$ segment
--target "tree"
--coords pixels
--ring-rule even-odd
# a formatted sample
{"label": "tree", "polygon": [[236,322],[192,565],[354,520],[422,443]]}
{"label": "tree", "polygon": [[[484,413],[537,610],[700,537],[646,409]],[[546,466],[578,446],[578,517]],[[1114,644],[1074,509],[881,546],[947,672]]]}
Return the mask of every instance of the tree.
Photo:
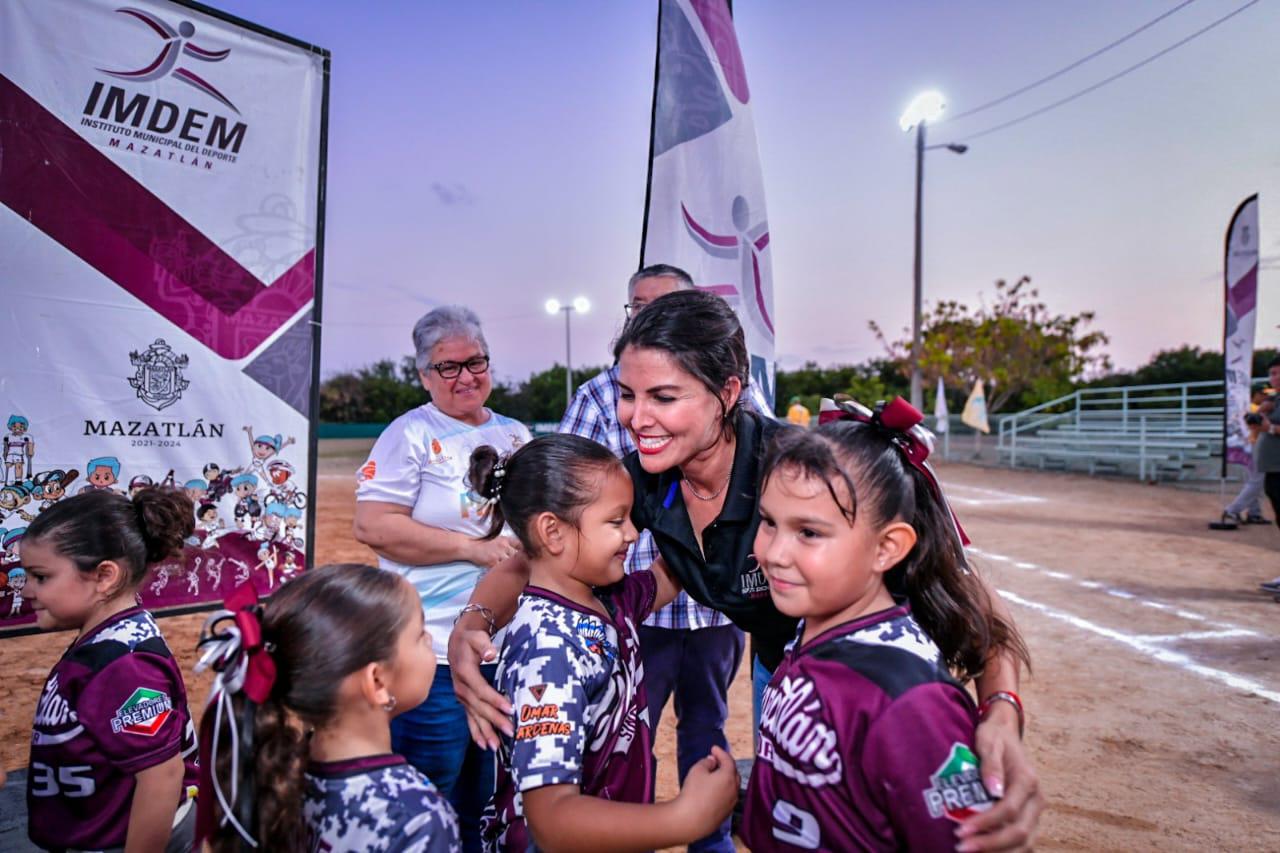
{"label": "tree", "polygon": [[398,365],[389,359],[382,360],[353,372],[339,374],[322,383],[320,393],[320,416],[322,421],[335,422],[387,423],[406,411],[426,402],[427,396],[419,381],[415,364],[412,356],[406,356]]}
{"label": "tree", "polygon": [[792,371],[778,371],[776,375],[776,414],[784,415],[792,397],[799,396],[803,404],[816,413],[821,399],[842,392],[869,406],[880,400],[906,393],[907,388],[898,372],[897,364],[885,359],[874,359],[859,365],[840,365],[823,368],[813,361],[807,361],[800,369]]}
{"label": "tree", "polygon": [[[1155,354],[1147,364],[1132,371],[1117,372],[1101,377],[1091,384],[1102,386],[1146,385],[1151,384],[1173,384],[1198,381],[1222,381],[1224,372],[1223,357],[1221,351],[1205,350],[1195,346],[1185,345],[1175,349],[1163,350]],[[1267,370],[1266,365],[1279,354],[1280,350],[1263,348],[1254,351],[1251,377],[1266,376]]]}
{"label": "tree", "polygon": [[[423,388],[412,356],[406,356],[398,364],[390,360],[382,360],[364,368],[335,375],[322,383],[320,394],[320,418],[325,422],[368,423],[387,423],[407,411],[428,401],[430,397]],[[493,410],[526,423],[559,421],[565,410],[565,368],[559,364],[533,375],[526,380],[506,383],[494,381],[487,405]],[[601,371],[603,367],[586,367],[573,370],[574,388]]]}
{"label": "tree", "polygon": [[[1030,277],[1024,276],[1012,284],[1002,279],[995,282],[996,296],[994,303],[973,309],[957,301],[942,301],[929,308],[922,319],[921,368],[926,389],[936,383],[939,376],[946,382],[970,386],[979,378],[995,385],[994,390],[988,390],[987,409],[995,413],[1011,402],[1023,407],[1066,394],[1087,375],[1110,369],[1109,359],[1101,350],[1109,340],[1105,333],[1087,328],[1094,321],[1094,313],[1087,311],[1072,315],[1053,314],[1039,298],[1038,290],[1030,287]],[[875,321],[869,324],[903,377],[911,374],[911,340],[909,331],[898,341],[891,342]]]}

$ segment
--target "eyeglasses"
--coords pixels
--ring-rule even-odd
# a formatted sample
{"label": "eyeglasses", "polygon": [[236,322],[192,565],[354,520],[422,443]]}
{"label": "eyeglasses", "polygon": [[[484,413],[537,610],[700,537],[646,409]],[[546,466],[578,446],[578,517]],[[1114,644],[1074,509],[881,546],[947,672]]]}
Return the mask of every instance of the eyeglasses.
{"label": "eyeglasses", "polygon": [[483,374],[488,371],[490,360],[488,356],[476,356],[464,362],[450,361],[443,361],[429,365],[443,378],[450,379],[457,378],[465,367],[470,374],[475,375]]}
{"label": "eyeglasses", "polygon": [[649,304],[647,301],[640,301],[636,300],[625,304],[624,307],[625,313],[628,319],[632,317]]}

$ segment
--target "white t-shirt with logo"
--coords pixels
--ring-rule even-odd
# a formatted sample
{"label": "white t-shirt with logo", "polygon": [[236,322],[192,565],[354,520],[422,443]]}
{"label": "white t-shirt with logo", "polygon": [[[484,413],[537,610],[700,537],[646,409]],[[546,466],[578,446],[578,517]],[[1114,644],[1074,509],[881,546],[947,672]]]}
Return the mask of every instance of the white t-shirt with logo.
{"label": "white t-shirt with logo", "polygon": [[[521,423],[486,409],[490,419],[478,426],[465,423],[443,413],[431,402],[400,416],[384,430],[358,474],[357,500],[386,502],[411,507],[411,517],[419,523],[476,537],[483,536],[489,529],[489,512],[479,507],[465,478],[473,449],[486,444],[505,455],[532,439],[528,429]],[[416,587],[423,604],[426,628],[431,633],[435,652],[443,661],[454,620],[465,605],[484,570],[473,563],[459,561],[425,566],[405,565],[379,555],[379,566],[402,574]]]}

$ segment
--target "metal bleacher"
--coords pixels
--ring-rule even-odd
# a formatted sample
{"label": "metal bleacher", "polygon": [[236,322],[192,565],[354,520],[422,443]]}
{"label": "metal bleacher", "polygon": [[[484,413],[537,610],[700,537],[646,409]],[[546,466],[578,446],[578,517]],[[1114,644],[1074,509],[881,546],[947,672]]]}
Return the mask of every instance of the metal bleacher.
{"label": "metal bleacher", "polygon": [[[1205,479],[1218,477],[1223,434],[1223,384],[1220,380],[1177,384],[1088,388],[999,419],[997,449],[1000,462],[1011,467],[1029,467],[1050,470],[1070,470],[1134,476],[1143,481],[1166,479]],[[1254,379],[1254,385],[1264,384],[1266,379]]]}

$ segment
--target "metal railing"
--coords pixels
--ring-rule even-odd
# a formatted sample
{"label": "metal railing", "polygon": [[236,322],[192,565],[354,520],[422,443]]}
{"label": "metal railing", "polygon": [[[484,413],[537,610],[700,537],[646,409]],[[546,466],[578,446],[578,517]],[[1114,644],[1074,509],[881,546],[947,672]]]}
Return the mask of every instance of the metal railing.
{"label": "metal railing", "polygon": [[[1017,467],[1020,451],[1024,457],[1050,455],[1050,451],[1036,447],[1054,438],[1065,447],[1076,441],[1080,450],[1059,452],[1059,456],[1077,455],[1089,462],[1091,472],[1097,464],[1123,459],[1136,462],[1138,477],[1144,480],[1158,472],[1156,467],[1174,457],[1181,459],[1186,455],[1167,452],[1170,440],[1192,440],[1212,452],[1222,443],[1224,398],[1222,380],[1170,384],[1084,388],[1031,408],[997,418],[997,452],[1012,467]],[[1253,386],[1266,385],[1266,378],[1254,378]],[[1096,458],[1089,459],[1089,447],[1098,447]],[[1107,441],[1115,441],[1115,449],[1106,449]]]}

